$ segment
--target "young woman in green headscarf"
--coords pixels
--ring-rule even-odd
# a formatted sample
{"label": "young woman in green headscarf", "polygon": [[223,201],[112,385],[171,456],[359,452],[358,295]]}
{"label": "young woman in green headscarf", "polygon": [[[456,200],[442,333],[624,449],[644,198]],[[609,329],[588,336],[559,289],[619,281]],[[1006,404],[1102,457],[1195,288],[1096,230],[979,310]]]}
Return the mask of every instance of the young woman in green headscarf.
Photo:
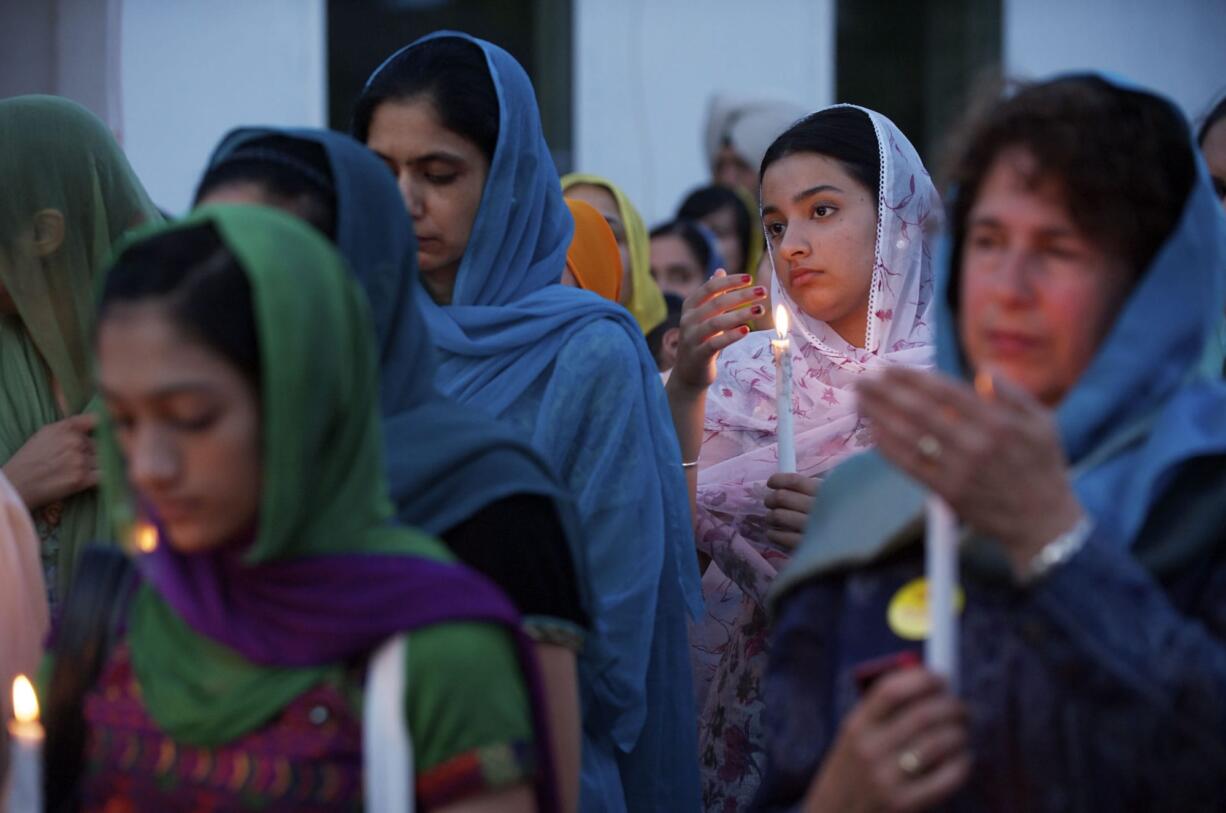
{"label": "young woman in green headscarf", "polygon": [[[98,379],[108,421],[101,436],[106,491],[116,517],[141,517],[132,531],[140,580],[128,605],[118,604],[115,641],[76,712],[85,731],[75,759],[53,733],[72,728],[54,701],[63,675],[52,673],[48,715],[49,795],[77,795],[84,810],[234,809],[240,806],[289,811],[412,809],[459,811],[556,809],[548,742],[532,657],[511,604],[487,581],[454,563],[439,542],[395,524],[382,463],[375,346],[367,304],[327,239],[289,215],[259,206],[204,206],[179,224],[143,231],[121,251],[102,288],[97,336]],[[402,672],[380,706],[373,682],[389,640],[404,646],[387,657]],[[394,785],[407,796],[390,808],[372,803]],[[408,733],[408,752],[389,758],[394,741]],[[77,586],[90,585],[93,569],[83,569]],[[76,611],[77,587],[65,607]],[[391,774],[377,779],[391,758]]]}
{"label": "young woman in green headscarf", "polygon": [[105,532],[95,488],[98,478],[92,435],[95,419],[86,409],[94,395],[88,363],[88,344],[93,325],[93,283],[121,234],[133,226],[161,219],[106,126],[80,105],[55,97],[29,96],[0,101],[0,466],[35,519],[49,594],[53,602],[66,591],[81,546]]}

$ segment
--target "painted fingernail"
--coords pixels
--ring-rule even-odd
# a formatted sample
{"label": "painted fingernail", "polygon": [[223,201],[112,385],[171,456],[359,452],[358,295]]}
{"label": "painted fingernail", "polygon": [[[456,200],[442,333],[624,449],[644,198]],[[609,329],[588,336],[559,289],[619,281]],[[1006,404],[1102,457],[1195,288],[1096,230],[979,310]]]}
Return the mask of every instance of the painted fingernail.
{"label": "painted fingernail", "polygon": [[746,335],[750,333],[750,328],[747,326],[741,326],[740,331],[742,335]]}
{"label": "painted fingernail", "polygon": [[764,308],[759,305],[754,307],[750,310],[756,315],[760,315],[764,313]]}
{"label": "painted fingernail", "polygon": [[745,274],[740,276],[740,282],[747,283],[752,282],[752,278],[751,275]]}
{"label": "painted fingernail", "polygon": [[758,287],[753,290],[754,295],[759,296],[766,296],[766,291],[764,287]]}

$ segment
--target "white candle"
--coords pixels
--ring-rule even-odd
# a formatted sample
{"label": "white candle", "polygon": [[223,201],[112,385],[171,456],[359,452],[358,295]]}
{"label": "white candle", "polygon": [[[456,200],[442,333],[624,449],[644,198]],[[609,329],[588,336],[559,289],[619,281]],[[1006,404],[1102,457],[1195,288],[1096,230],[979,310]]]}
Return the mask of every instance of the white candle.
{"label": "white candle", "polygon": [[929,632],[925,648],[925,664],[929,670],[945,678],[953,691],[957,689],[957,661],[958,649],[957,612],[955,594],[957,587],[958,542],[956,518],[947,503],[936,495],[930,495],[927,500],[926,517],[926,579],[928,588]]}
{"label": "white candle", "polygon": [[777,428],[777,439],[779,471],[783,473],[795,473],[797,469],[794,438],[794,420],[792,402],[792,362],[790,354],[790,340],[788,336],[789,315],[785,306],[781,304],[776,307],[775,318],[775,326],[778,338],[771,341],[776,364]]}
{"label": "white candle", "polygon": [[42,756],[44,736],[43,728],[39,721],[39,709],[36,694],[28,678],[19,674],[12,684],[14,719],[8,723],[10,758],[6,810],[10,813],[40,813],[42,809]]}

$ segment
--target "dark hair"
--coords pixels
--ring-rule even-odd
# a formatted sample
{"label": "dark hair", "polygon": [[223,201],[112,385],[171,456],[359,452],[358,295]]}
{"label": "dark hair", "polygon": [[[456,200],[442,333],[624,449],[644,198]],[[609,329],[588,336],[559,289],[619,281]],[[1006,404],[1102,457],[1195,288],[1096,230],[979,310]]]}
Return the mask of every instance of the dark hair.
{"label": "dark hair", "polygon": [[246,142],[207,170],[196,190],[194,200],[196,205],[212,191],[230,184],[246,182],[258,184],[272,197],[283,200],[287,208],[334,241],[336,233],[337,201],[331,169],[325,150],[321,144],[307,140],[277,135],[269,135]]}
{"label": "dark hair", "polygon": [[684,219],[675,219],[659,225],[652,229],[649,236],[650,240],[662,236],[674,236],[682,239],[690,250],[705,276],[711,261],[711,247],[707,240],[692,221]]}
{"label": "dark hair", "polygon": [[768,166],[783,158],[797,153],[815,153],[829,157],[837,161],[872,194],[874,202],[878,202],[880,167],[880,152],[876,131],[870,118],[863,110],[853,107],[842,106],[829,108],[811,114],[793,125],[775,140],[764,155],[758,179],[763,179]]}
{"label": "dark hair", "polygon": [[472,141],[492,163],[496,146],[500,123],[498,98],[484,52],[475,43],[456,37],[443,37],[411,48],[392,60],[373,75],[356,102],[351,126],[352,134],[363,143],[367,142],[371,121],[378,106],[386,101],[407,100],[420,96],[428,97],[436,109],[444,127]]}
{"label": "dark hair", "polygon": [[1197,141],[1199,146],[1203,147],[1210,131],[1218,122],[1226,118],[1226,96],[1223,96],[1210,110],[1206,115],[1203,120],[1198,131]]}
{"label": "dark hair", "polygon": [[736,227],[736,236],[740,243],[743,257],[748,258],[750,252],[752,223],[750,213],[737,193],[728,187],[717,185],[712,185],[694,190],[683,201],[677,212],[677,218],[696,221],[727,208],[733,209]]}
{"label": "dark hair", "polygon": [[966,125],[961,147],[951,163],[949,178],[956,190],[951,213],[955,268],[959,260],[968,216],[984,180],[1002,152],[1020,147],[1036,162],[1030,184],[1056,183],[1064,197],[1069,215],[1082,234],[1123,258],[1138,275],[1146,268],[1173,229],[1182,212],[1195,175],[1194,158],[1184,117],[1167,102],[1148,93],[1119,89],[1097,76],[1075,76],[1037,84],[1022,84],[1015,94],[996,102]]}
{"label": "dark hair", "polygon": [[647,344],[652,356],[659,365],[664,336],[670,330],[679,327],[684,303],[683,299],[675,294],[664,294],[667,311],[664,321],[649,332],[646,337]]}
{"label": "dark hair", "polygon": [[80,781],[84,768],[88,730],[84,717],[84,698],[98,679],[123,626],[122,619],[128,607],[134,583],[134,567],[127,556],[115,546],[94,544],[85,548],[79,560],[75,577],[62,605],[51,648],[54,658],[45,700],[46,748],[44,760],[47,767],[44,778],[45,809],[54,813],[76,810],[80,805]]}
{"label": "dark hair", "polygon": [[178,327],[196,338],[237,368],[256,392],[260,392],[261,366],[251,287],[247,276],[209,223],[160,234],[137,243],[123,252],[107,275],[99,306],[98,323],[106,318],[108,310],[116,304],[160,300],[166,304],[171,319]]}

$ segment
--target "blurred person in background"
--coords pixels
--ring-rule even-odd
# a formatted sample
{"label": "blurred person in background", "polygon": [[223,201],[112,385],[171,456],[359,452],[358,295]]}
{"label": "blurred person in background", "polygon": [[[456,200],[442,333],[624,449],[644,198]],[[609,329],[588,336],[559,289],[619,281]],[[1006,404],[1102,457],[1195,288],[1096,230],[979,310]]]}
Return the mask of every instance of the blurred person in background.
{"label": "blurred person in background", "polygon": [[567,198],[566,204],[574,220],[575,229],[562,278],[564,284],[591,291],[612,302],[619,302],[624,273],[620,249],[611,228],[600,212],[590,205],[580,200]]}
{"label": "blurred person in background", "polygon": [[673,220],[655,227],[650,231],[651,275],[664,293],[686,298],[701,286],[722,266],[713,234],[693,222],[686,220]]}
{"label": "blurred person in background", "polygon": [[754,201],[758,200],[760,178],[758,171],[767,149],[774,140],[807,112],[798,106],[785,101],[751,97],[729,93],[716,93],[708,102],[704,136],[705,152],[713,183],[741,191]]}
{"label": "blurred person in background", "polygon": [[1226,207],[1226,98],[1223,98],[1212,108],[1203,121],[1198,132],[1198,144],[1209,169],[1211,179],[1215,190],[1225,209]]}
{"label": "blurred person in background", "polygon": [[760,233],[758,211],[750,210],[745,204],[740,193],[731,188],[715,185],[694,190],[684,199],[677,212],[677,218],[700,223],[712,231],[718,243],[719,252],[729,273],[755,273],[761,252],[761,239],[755,247],[753,239],[755,232]]}
{"label": "blurred person in background", "polygon": [[636,319],[644,336],[661,323],[666,313],[662,292],[650,274],[650,255],[648,231],[638,210],[620,188],[607,179],[597,175],[573,173],[562,177],[561,181],[566,198],[586,202],[602,214],[614,234],[621,256],[623,271],[620,301]]}
{"label": "blurred person in background", "polygon": [[49,598],[53,608],[71,582],[76,559],[87,542],[109,536],[96,487],[99,475],[93,432],[96,422],[89,345],[94,323],[96,281],[122,233],[138,225],[162,220],[109,130],[96,116],[74,102],[51,96],[24,96],[0,101],[0,467],[33,516]]}

